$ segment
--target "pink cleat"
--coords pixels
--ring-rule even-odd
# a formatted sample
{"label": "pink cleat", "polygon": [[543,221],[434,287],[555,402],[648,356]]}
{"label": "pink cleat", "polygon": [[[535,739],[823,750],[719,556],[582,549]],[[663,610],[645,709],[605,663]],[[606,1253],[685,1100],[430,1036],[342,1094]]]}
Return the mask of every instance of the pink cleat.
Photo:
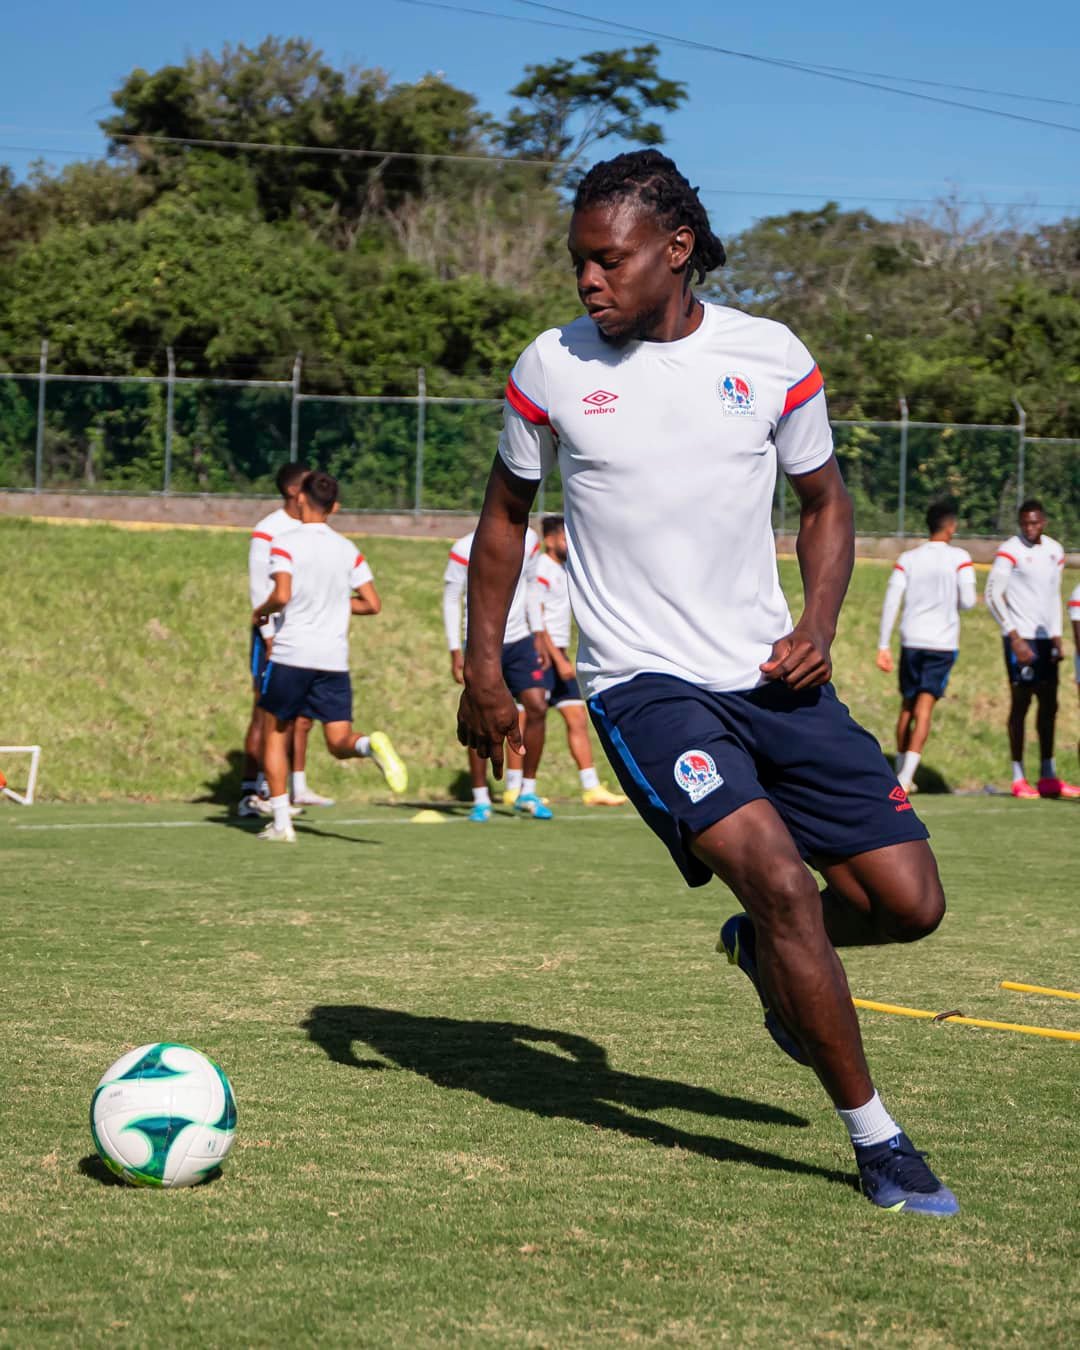
{"label": "pink cleat", "polygon": [[1011,786],[1011,793],[1013,797],[1025,799],[1038,799],[1040,795],[1040,791],[1033,787],[1024,779],[1014,780]]}
{"label": "pink cleat", "polygon": [[1060,778],[1042,778],[1038,781],[1037,790],[1039,796],[1045,798],[1075,799],[1080,797],[1080,787],[1067,783]]}

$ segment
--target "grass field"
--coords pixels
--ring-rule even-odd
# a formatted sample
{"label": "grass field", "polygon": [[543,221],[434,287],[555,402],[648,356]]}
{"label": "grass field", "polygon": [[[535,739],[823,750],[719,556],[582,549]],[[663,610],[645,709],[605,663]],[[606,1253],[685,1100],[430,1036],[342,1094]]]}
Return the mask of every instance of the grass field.
{"label": "grass field", "polygon": [[[243,533],[179,530],[135,532],[104,525],[77,528],[18,520],[0,520],[0,571],[6,586],[0,621],[3,697],[0,707],[0,743],[43,744],[41,795],[48,800],[234,800],[239,788],[239,752],[251,702],[247,674],[246,538]],[[462,786],[463,755],[453,736],[457,691],[449,677],[439,606],[447,542],[374,538],[358,541],[372,563],[385,608],[381,617],[354,621],[352,647],[358,723],[367,731],[375,724],[391,732],[410,767],[414,794],[445,798]],[[921,785],[969,789],[1009,781],[1004,728],[1007,697],[998,632],[981,605],[963,618],[961,656],[926,756]],[[857,565],[834,652],[837,688],[854,712],[891,750],[897,697],[894,676],[884,677],[873,665],[881,601],[890,563],[864,562]],[[385,796],[380,778],[367,767],[332,763],[320,744],[313,752],[309,776],[313,785],[347,803]],[[543,790],[556,798],[572,795],[577,785],[559,717],[552,717],[541,779]],[[1066,671],[1058,736],[1062,768],[1074,772],[1078,704]],[[796,565],[785,560],[781,569],[792,607],[798,613],[799,587]],[[1038,772],[1032,748],[1028,772]],[[1067,592],[1080,577],[1069,574]]]}
{"label": "grass field", "polygon": [[[1074,1345],[1079,1341],[1076,1110],[1080,1045],[864,1013],[863,1027],[881,1093],[959,1196],[964,1212],[952,1222],[883,1214],[854,1193],[848,1145],[819,1088],[767,1040],[747,981],[711,953],[718,926],[733,904],[721,889],[685,890],[660,847],[631,815],[568,809],[550,826],[499,817],[488,826],[409,824],[415,806],[340,808],[305,822],[296,849],[267,849],[216,806],[119,804],[0,810],[3,1166],[0,1173],[0,1345],[489,1346]],[[847,963],[854,992],[886,1001],[1080,1030],[1080,1006],[998,990],[1001,978],[1076,988],[1080,950],[1074,804],[935,797],[920,804],[934,835],[952,908],[940,932],[921,946],[854,952]],[[86,1111],[97,1076],[124,1048],[160,1037],[191,1042],[221,1061],[233,1079],[240,1110],[238,1142],[220,1179],[193,1192],[144,1192],[111,1183],[92,1157]]]}

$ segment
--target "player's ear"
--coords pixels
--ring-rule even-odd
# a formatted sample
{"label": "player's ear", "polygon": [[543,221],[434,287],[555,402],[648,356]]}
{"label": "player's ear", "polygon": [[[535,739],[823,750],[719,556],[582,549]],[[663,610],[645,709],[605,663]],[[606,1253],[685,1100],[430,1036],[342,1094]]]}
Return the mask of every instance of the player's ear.
{"label": "player's ear", "polygon": [[669,242],[669,255],[671,270],[675,272],[682,271],[686,266],[693,252],[696,240],[694,232],[689,226],[680,226],[672,235]]}
{"label": "player's ear", "polygon": [[330,515],[334,515],[339,511],[340,507],[340,502],[335,501],[332,506],[330,511]]}

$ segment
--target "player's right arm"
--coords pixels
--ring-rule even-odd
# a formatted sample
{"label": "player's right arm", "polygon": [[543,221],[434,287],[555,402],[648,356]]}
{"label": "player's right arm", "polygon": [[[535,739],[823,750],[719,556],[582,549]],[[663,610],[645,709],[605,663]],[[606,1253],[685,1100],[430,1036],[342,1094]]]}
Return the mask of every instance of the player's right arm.
{"label": "player's right arm", "polygon": [[907,576],[902,557],[895,564],[886,588],[880,623],[878,649],[876,660],[877,668],[886,673],[891,673],[894,667],[891,652],[891,634],[901,606],[907,582]]}
{"label": "player's right arm", "polygon": [[958,550],[963,556],[957,567],[958,608],[961,612],[973,609],[977,602],[977,596],[974,565],[969,555],[963,550]]}
{"label": "player's right arm", "polygon": [[442,606],[444,630],[450,655],[451,674],[456,683],[463,684],[464,659],[461,646],[461,611],[468,578],[468,562],[452,549],[445,573]]}
{"label": "player's right arm", "polygon": [[1029,643],[1018,633],[1015,617],[1008,603],[1007,594],[1009,582],[1017,562],[1007,550],[999,549],[989,572],[984,593],[985,603],[1007,638],[1020,665],[1029,665],[1035,657]]}
{"label": "player's right arm", "polygon": [[[272,544],[272,536],[264,530],[254,529],[250,538],[248,560],[249,600],[253,610],[260,605],[261,600],[267,595],[267,585],[270,574],[270,552]],[[262,636],[269,646],[272,641],[275,629],[272,623],[268,622],[260,625]]]}

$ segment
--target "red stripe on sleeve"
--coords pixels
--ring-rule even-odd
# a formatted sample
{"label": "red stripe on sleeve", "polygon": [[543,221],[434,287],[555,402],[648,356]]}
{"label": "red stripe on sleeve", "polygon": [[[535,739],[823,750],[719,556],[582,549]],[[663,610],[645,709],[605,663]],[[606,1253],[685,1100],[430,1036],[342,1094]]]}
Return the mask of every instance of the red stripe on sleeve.
{"label": "red stripe on sleeve", "polygon": [[253,531],[251,537],[253,539],[259,539],[271,542],[273,537],[269,534],[261,531]]}
{"label": "red stripe on sleeve", "polygon": [[898,562],[894,564],[894,571],[898,571],[904,574],[905,568]]}
{"label": "red stripe on sleeve", "polygon": [[966,568],[974,566],[973,562],[969,560],[964,562],[959,565],[957,569],[958,572]]}
{"label": "red stripe on sleeve", "polygon": [[505,395],[512,408],[526,420],[535,425],[550,425],[547,412],[521,391],[511,376],[508,381]]}
{"label": "red stripe on sleeve", "polygon": [[1075,608],[1080,608],[1080,600],[1071,600],[1067,603],[1070,609]]}
{"label": "red stripe on sleeve", "polygon": [[451,550],[449,556],[450,560],[464,566],[468,567],[468,558],[463,557]]}
{"label": "red stripe on sleeve", "polygon": [[354,568],[358,567],[364,563],[365,559],[364,555],[358,552],[355,559],[354,564]]}
{"label": "red stripe on sleeve", "polygon": [[533,550],[530,554],[530,557],[536,556],[541,550],[540,542],[537,542],[534,546]]}
{"label": "red stripe on sleeve", "polygon": [[1004,550],[999,550],[996,555],[997,558],[1004,558],[1006,559],[1015,566],[1017,565],[1017,559]]}
{"label": "red stripe on sleeve", "polygon": [[538,583],[545,586],[546,588],[550,589],[550,582],[546,578],[542,577],[537,578]]}
{"label": "red stripe on sleeve", "polygon": [[809,401],[823,390],[823,378],[817,364],[801,379],[788,389],[781,416],[785,417]]}
{"label": "red stripe on sleeve", "polygon": [[291,562],[292,561],[292,555],[284,549],[275,546],[270,549],[271,556],[279,556]]}

